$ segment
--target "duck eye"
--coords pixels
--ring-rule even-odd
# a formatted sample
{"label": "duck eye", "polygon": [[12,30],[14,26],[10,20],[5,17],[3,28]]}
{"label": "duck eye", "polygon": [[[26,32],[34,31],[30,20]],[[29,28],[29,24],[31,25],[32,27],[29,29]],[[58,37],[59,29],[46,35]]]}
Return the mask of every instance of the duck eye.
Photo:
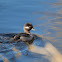
{"label": "duck eye", "polygon": [[29,26],[28,26],[26,27],[31,27]]}

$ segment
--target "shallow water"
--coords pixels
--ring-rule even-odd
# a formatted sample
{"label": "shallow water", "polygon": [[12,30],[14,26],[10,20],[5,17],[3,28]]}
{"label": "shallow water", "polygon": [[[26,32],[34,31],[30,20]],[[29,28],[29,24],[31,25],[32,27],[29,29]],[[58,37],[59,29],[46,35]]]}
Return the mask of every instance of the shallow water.
{"label": "shallow water", "polygon": [[[7,62],[18,62],[16,61],[23,62],[42,62],[40,61],[45,62],[55,62],[54,59],[55,58],[58,56],[61,57],[62,55],[61,56],[62,52],[62,1],[60,0],[0,0],[0,41],[4,42],[2,43],[0,43],[0,62],[3,62],[3,60]],[[33,44],[34,45],[35,45],[39,46],[39,48],[38,48],[35,46],[35,49],[31,51],[29,51],[27,46],[23,43],[17,44],[19,43],[9,44],[11,43],[6,44],[4,43],[10,40],[7,40],[7,39],[9,35],[7,36],[2,35],[2,33],[5,34],[3,33],[8,33],[12,35],[13,35],[14,32],[15,34],[21,32],[23,32],[23,27],[26,22],[27,24],[27,22],[31,23],[35,26],[33,27],[37,30],[34,32],[35,31],[31,31],[32,33],[41,35],[41,38],[44,40],[40,41],[40,38],[39,40],[35,40]],[[56,57],[53,56],[52,52],[50,51],[48,51],[51,55],[51,57],[48,57],[50,56],[48,53],[47,55],[45,54],[41,53],[40,55],[40,49],[41,51],[40,47],[41,47],[44,48],[48,48],[44,45],[48,45],[47,44],[51,46],[48,47],[51,47],[54,52],[57,52],[58,49],[58,55],[55,54]],[[46,55],[46,56],[49,55],[47,58],[43,57]],[[50,42],[51,44],[51,45],[49,44],[47,43]],[[57,62],[61,62],[57,60],[56,61]],[[46,40],[43,39],[44,37]],[[53,57],[52,59],[49,58]],[[16,48],[15,46],[16,44]],[[39,53],[38,51],[39,49]]]}

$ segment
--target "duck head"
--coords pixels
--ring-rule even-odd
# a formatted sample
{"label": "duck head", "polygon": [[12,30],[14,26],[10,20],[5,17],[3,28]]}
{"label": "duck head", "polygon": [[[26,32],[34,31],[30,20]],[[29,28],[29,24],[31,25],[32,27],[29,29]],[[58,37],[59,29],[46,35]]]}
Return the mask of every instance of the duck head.
{"label": "duck head", "polygon": [[24,32],[28,34],[30,34],[30,30],[36,31],[34,30],[36,29],[34,29],[32,24],[30,23],[26,23],[24,26]]}

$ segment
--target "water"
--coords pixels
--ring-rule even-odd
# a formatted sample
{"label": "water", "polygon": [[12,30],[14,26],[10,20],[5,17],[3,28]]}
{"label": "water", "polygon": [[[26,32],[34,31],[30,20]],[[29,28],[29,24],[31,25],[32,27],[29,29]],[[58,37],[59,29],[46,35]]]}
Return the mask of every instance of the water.
{"label": "water", "polygon": [[[49,40],[56,49],[59,50],[60,55],[62,52],[62,1],[60,0],[0,0],[0,34],[3,33],[15,33],[24,32],[23,29],[24,24],[28,22],[33,24],[33,25],[36,30],[35,32],[33,31],[31,31],[32,33],[41,35],[47,39],[45,42],[45,46],[48,41]],[[23,54],[19,57],[18,57],[16,60],[15,55],[17,56],[17,52],[19,56],[21,52],[22,49],[23,51],[25,47],[21,43],[20,47],[18,48],[21,50],[17,50],[15,53],[12,49],[14,46],[15,45],[7,44],[0,44],[0,46],[1,50],[0,48],[1,53],[0,53],[1,55],[0,62],[2,62],[3,58],[6,58],[3,60],[7,60],[6,62],[8,61],[13,62],[18,62],[16,61],[22,62],[26,62],[24,61],[29,62],[42,62],[40,61],[45,62],[47,61],[48,62],[49,60],[44,58],[42,55],[38,55],[31,52],[29,52],[29,54],[27,56]],[[51,60],[49,61],[52,62],[56,62]],[[23,46],[21,48],[21,44]],[[39,43],[38,43],[36,44],[41,44]],[[39,51],[35,52],[38,53],[38,52]],[[40,40],[36,41],[37,42]],[[53,48],[52,49],[55,51]],[[3,39],[2,41],[4,41]],[[9,56],[10,54],[10,58]],[[42,44],[41,45],[42,47]]]}

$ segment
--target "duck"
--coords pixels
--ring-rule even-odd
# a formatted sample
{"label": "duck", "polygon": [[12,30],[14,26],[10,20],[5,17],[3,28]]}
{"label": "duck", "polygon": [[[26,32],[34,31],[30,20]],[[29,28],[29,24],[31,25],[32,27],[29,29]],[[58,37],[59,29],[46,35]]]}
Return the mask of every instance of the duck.
{"label": "duck", "polygon": [[32,44],[34,39],[34,35],[31,33],[30,32],[31,30],[35,31],[35,29],[34,29],[32,24],[30,23],[26,23],[23,28],[24,29],[24,33],[20,33],[14,36],[11,42],[15,42],[13,41],[20,42],[24,42],[30,44]]}

